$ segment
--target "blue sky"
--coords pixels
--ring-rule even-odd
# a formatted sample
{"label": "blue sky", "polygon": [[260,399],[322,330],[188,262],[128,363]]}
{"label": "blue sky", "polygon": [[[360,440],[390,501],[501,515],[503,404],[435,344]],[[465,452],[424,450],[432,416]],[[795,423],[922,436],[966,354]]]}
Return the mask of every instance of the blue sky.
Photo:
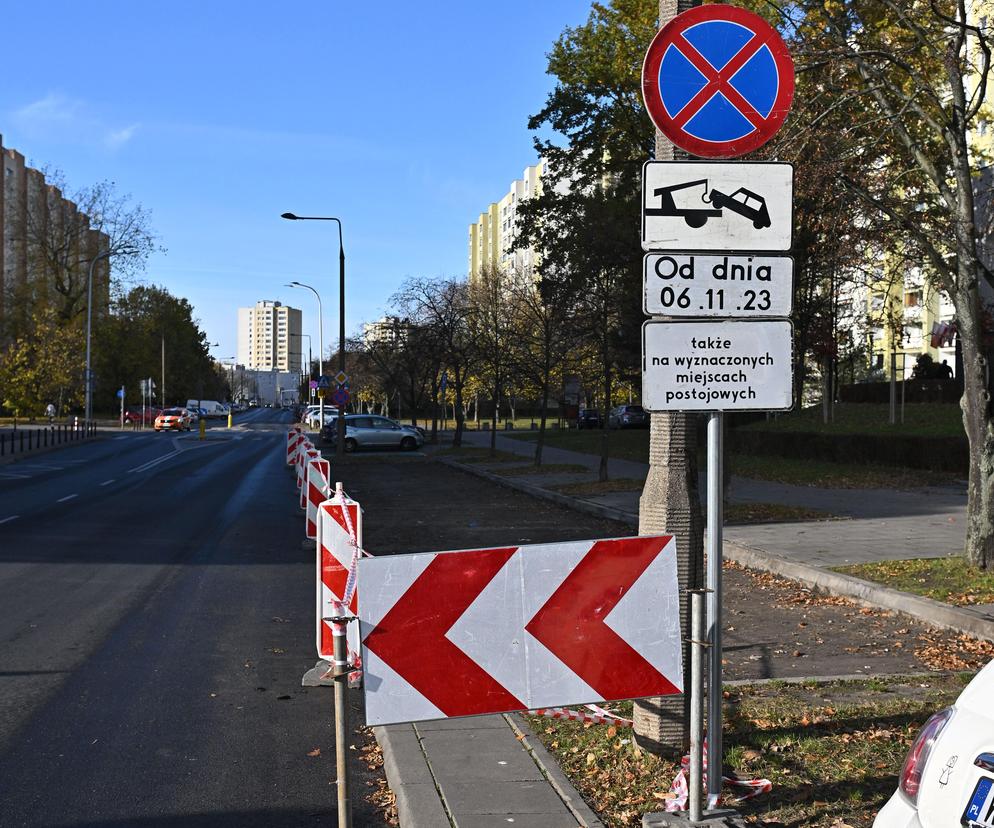
{"label": "blue sky", "polygon": [[314,285],[323,296],[326,351],[338,333],[337,231],[333,223],[281,221],[281,212],[342,217],[347,261],[347,330],[381,315],[391,295],[407,276],[464,276],[468,224],[536,159],[526,118],[540,109],[553,82],[545,73],[546,54],[563,29],[586,21],[591,0],[502,0],[498,3],[402,2],[269,4],[254,0],[158,3],[40,1],[3,4],[5,82],[0,87],[0,128],[5,146],[17,149],[36,165],[62,168],[71,187],[108,179],[151,210],[154,227],[167,253],[153,257],[144,279],[190,300],[218,359],[235,355],[237,308],[265,298],[299,307],[317,352],[317,310],[312,293],[283,287],[294,279]]}

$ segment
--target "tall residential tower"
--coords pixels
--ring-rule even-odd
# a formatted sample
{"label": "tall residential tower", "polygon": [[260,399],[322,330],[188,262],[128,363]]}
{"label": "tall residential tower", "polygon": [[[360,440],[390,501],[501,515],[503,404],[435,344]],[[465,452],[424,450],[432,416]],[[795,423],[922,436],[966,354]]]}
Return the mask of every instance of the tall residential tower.
{"label": "tall residential tower", "polygon": [[268,371],[298,372],[302,370],[300,357],[301,311],[276,301],[260,300],[252,308],[238,308],[238,338],[237,361],[248,369]]}

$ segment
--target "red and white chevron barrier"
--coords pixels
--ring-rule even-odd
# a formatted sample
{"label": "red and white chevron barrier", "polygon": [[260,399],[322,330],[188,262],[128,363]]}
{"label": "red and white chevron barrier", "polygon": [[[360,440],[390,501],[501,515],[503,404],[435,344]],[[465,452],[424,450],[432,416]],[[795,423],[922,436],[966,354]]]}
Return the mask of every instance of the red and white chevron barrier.
{"label": "red and white chevron barrier", "polygon": [[682,670],[675,540],[667,535],[450,552],[362,558],[357,566],[361,586],[358,607],[362,627],[367,725],[375,725],[534,709],[682,692]]}
{"label": "red and white chevron barrier", "polygon": [[297,461],[297,451],[299,444],[304,438],[303,433],[299,427],[293,427],[288,431],[287,438],[287,457],[286,464],[291,467],[295,466]]}
{"label": "red and white chevron barrier", "polygon": [[[362,553],[362,511],[359,504],[347,496],[338,484],[331,498],[317,506],[317,630],[316,643],[319,657],[330,661],[333,657],[333,632],[331,624],[323,619],[342,614],[342,607],[355,616],[357,609],[357,562]],[[348,641],[350,662],[359,665],[359,623],[348,624]]]}
{"label": "red and white chevron barrier", "polygon": [[305,537],[312,540],[317,538],[317,519],[319,505],[332,496],[330,481],[330,462],[319,457],[308,462],[305,486],[301,489],[305,500]]}

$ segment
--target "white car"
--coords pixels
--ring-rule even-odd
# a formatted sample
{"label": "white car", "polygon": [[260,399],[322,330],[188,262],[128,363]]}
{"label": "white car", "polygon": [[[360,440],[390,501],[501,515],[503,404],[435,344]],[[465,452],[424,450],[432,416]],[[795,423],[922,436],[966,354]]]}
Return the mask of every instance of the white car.
{"label": "white car", "polygon": [[962,825],[971,828],[989,828],[994,825],[994,660],[985,666],[965,688],[953,706],[937,713],[928,720],[912,745],[900,776],[898,789],[877,816],[873,824],[874,828],[943,828]]}

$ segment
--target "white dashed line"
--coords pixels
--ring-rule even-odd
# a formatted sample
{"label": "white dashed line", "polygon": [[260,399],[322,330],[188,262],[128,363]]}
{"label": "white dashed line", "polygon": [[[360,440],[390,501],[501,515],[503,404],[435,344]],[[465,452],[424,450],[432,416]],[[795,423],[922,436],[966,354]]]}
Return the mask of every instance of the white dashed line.
{"label": "white dashed line", "polygon": [[77,497],[79,495],[75,494],[71,494],[56,501],[57,503],[61,503],[72,499]]}
{"label": "white dashed line", "polygon": [[115,479],[110,479],[100,484],[101,487],[109,485],[115,482]]}
{"label": "white dashed line", "polygon": [[15,515],[2,519],[0,519],[0,524],[2,524],[18,519],[19,516]]}

